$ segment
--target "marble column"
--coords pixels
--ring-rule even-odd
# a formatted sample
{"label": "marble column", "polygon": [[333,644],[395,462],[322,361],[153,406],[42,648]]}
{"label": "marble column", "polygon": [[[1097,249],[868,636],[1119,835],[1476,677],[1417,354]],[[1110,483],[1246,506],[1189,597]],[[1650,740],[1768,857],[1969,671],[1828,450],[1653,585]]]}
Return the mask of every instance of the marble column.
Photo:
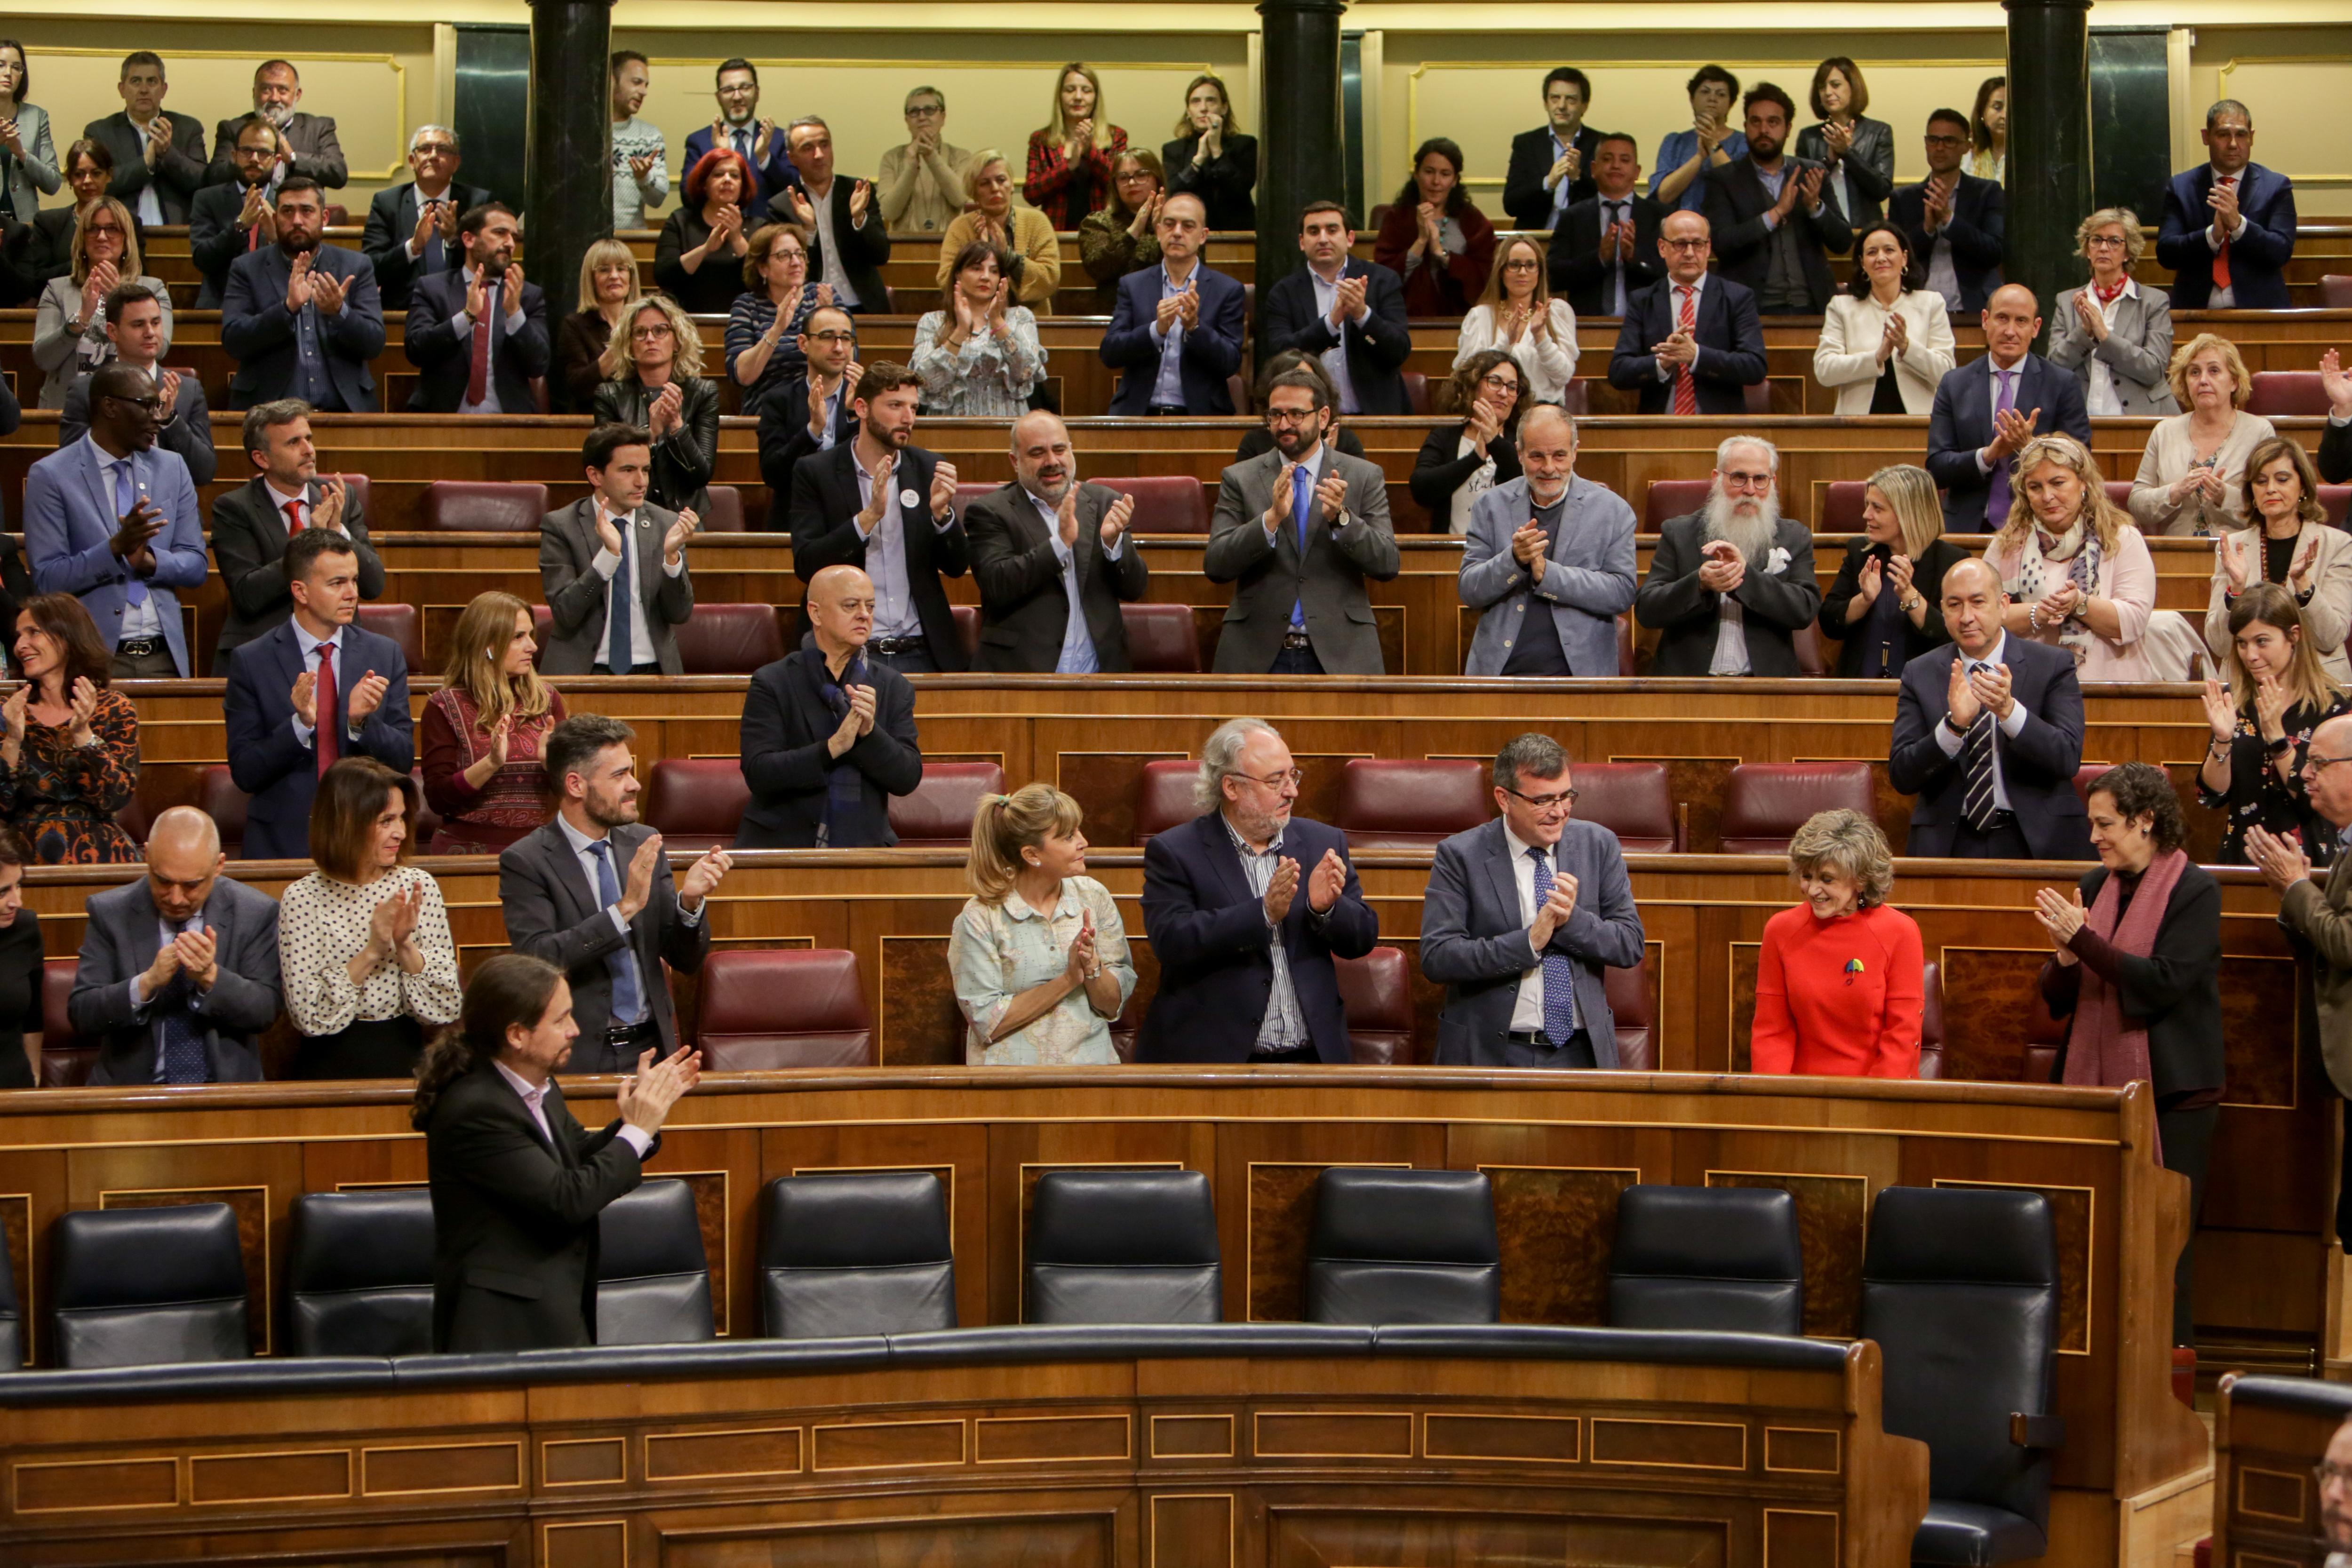
{"label": "marble column", "polygon": [[[1257,9],[1262,18],[1262,76],[1255,287],[1262,301],[1267,288],[1304,263],[1297,247],[1298,212],[1310,200],[1346,200],[1342,143],[1340,28],[1347,0],[1260,0]],[[1268,351],[1262,337],[1257,340],[1261,358]]]}
{"label": "marble column", "polygon": [[526,153],[527,271],[552,300],[570,300],[588,246],[612,234],[611,104],[608,85],[612,0],[530,0],[530,83]]}
{"label": "marble column", "polygon": [[2080,281],[2084,266],[2074,254],[2074,231],[2093,207],[2088,16],[2091,0],[2003,0],[2008,17],[2008,110],[2005,279],[2031,287],[2042,303],[2045,322],[2053,317],[2057,292]]}

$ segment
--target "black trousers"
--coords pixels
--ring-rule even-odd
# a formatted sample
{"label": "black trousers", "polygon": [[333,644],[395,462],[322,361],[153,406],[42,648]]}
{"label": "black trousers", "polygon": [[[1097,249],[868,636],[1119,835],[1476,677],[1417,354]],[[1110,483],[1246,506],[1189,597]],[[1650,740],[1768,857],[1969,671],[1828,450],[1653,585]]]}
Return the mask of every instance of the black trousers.
{"label": "black trousers", "polygon": [[2163,1165],[2168,1170],[2186,1176],[2190,1183],[2190,1229],[2177,1263],[2173,1304],[2173,1343],[2177,1347],[2195,1344],[2191,1294],[2195,1235],[2200,1222],[2213,1141],[2218,1126],[2220,1106],[2214,1104],[2189,1110],[2165,1110],[2159,1105],[2158,1118]]}
{"label": "black trousers", "polygon": [[1298,649],[1285,648],[1279,649],[1268,673],[1274,674],[1319,675],[1326,673],[1315,651],[1310,647]]}
{"label": "black trousers", "polygon": [[2010,860],[2031,860],[2034,858],[2021,830],[2012,819],[1981,833],[1964,821],[1955,824],[1950,853],[1953,858],[1975,858]]}

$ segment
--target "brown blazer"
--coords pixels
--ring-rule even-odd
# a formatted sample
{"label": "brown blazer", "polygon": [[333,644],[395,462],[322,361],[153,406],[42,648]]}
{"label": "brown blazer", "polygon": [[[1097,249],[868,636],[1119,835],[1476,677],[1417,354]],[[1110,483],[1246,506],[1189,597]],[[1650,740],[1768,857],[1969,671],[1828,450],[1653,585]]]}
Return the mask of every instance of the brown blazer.
{"label": "brown blazer", "polygon": [[2283,896],[2278,919],[2305,949],[2310,960],[2311,990],[2323,1060],[2329,1078],[2338,1093],[2352,1099],[2352,852],[2339,853],[2322,885],[2315,878],[2294,883]]}

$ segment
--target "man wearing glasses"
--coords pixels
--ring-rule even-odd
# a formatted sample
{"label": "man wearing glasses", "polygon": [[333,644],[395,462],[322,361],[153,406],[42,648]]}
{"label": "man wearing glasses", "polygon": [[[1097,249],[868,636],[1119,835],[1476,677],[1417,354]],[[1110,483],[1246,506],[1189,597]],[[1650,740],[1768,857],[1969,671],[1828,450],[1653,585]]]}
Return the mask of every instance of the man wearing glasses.
{"label": "man wearing glasses", "polygon": [[1333,957],[1362,957],[1378,942],[1378,919],[1363,896],[1339,830],[1291,816],[1302,778],[1282,737],[1261,720],[1238,717],[1221,726],[1203,746],[1194,800],[1202,816],[1152,839],[1146,848],[1143,917],[1160,967],[1160,988],[1138,1035],[1137,1060],[1147,1062],[1347,1063],[1352,1053]]}
{"label": "man wearing glasses", "polygon": [[2328,1552],[2323,1568],[2352,1568],[2352,1419],[2346,1420],[2332,1436],[2321,1463],[2314,1469],[2319,1497],[2321,1533]]}
{"label": "man wearing glasses", "polygon": [[1762,438],[1734,436],[1719,444],[1707,502],[1700,511],[1663,522],[1650,573],[1633,601],[1638,623],[1663,632],[1649,674],[1663,676],[1795,676],[1801,674],[1792,637],[1817,620],[1822,602],[1810,530],[1800,521],[1781,515],[1777,497],[1778,450]]}
{"label": "man wearing glasses", "polygon": [[1969,120],[1956,110],[1941,108],[1928,117],[1924,146],[1930,176],[1924,183],[1894,191],[1888,204],[1888,220],[1906,232],[1912,253],[1926,267],[1927,288],[1941,295],[1951,312],[1981,311],[1993,288],[2000,287],[2005,230],[2004,190],[2000,183],[1965,173],[1961,163],[1970,146]]}
{"label": "man wearing glasses", "polygon": [[799,184],[799,177],[786,155],[785,139],[772,118],[760,116],[761,89],[756,68],[744,57],[732,57],[719,64],[714,75],[714,96],[719,113],[709,125],[688,132],[681,167],[689,170],[713,147],[735,151],[751,171],[753,189],[743,201],[746,210],[767,200],[786,186]]}
{"label": "man wearing glasses", "polygon": [[1440,1018],[1435,1061],[1442,1065],[1567,1069],[1652,1065],[1621,1061],[1603,972],[1606,967],[1633,968],[1643,960],[1644,936],[1618,840],[1607,828],[1574,819],[1570,762],[1564,749],[1549,736],[1532,732],[1511,740],[1496,757],[1492,773],[1498,818],[1438,845],[1423,902],[1421,949],[1423,976],[1448,988]]}
{"label": "man wearing glasses", "polygon": [[[793,469],[802,458],[852,440],[858,430],[852,395],[864,369],[856,361],[856,339],[854,319],[843,308],[826,305],[810,310],[796,340],[804,363],[803,374],[785,379],[760,402],[758,436],[761,475],[774,497],[790,495]],[[772,526],[781,528],[783,523],[772,512]]]}
{"label": "man wearing glasses", "polygon": [[461,162],[458,135],[445,126],[421,126],[412,137],[406,161],[414,177],[410,182],[379,191],[373,199],[363,230],[362,250],[374,265],[383,305],[387,311],[406,310],[415,279],[457,269],[462,260],[457,230],[462,214],[493,200],[489,191],[455,180]]}
{"label": "man wearing glasses", "polygon": [[878,177],[883,219],[892,232],[943,232],[964,204],[964,174],[970,152],[944,142],[945,98],[936,88],[921,85],[908,94],[903,111],[909,141],[883,152]]}
{"label": "man wearing glasses", "polygon": [[1632,295],[1608,371],[1612,386],[1639,392],[1639,413],[1737,414],[1746,412],[1746,389],[1765,382],[1768,363],[1756,299],[1750,289],[1707,271],[1712,248],[1708,221],[1698,213],[1669,213],[1660,225],[1658,248],[1668,276]]}

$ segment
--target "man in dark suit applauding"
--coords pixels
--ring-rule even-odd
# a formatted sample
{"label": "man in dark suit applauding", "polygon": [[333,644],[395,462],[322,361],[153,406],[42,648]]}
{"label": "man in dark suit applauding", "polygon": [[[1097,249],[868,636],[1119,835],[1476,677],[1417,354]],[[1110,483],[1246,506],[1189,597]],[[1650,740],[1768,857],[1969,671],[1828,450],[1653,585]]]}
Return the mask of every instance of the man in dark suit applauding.
{"label": "man in dark suit applauding", "polygon": [[399,644],[352,624],[360,601],[359,566],[352,541],[335,529],[308,527],[286,546],[282,570],[291,588],[291,618],[236,650],[230,661],[225,703],[231,774],[237,788],[251,796],[244,849],[247,859],[307,858],[310,822],[318,780],[341,756],[371,755],[402,775],[415,762],[407,668]]}
{"label": "man in dark suit applauding", "polygon": [[1148,587],[1148,568],[1127,534],[1134,500],[1100,485],[1081,485],[1066,426],[1055,413],[1035,410],[1015,423],[1010,436],[1014,481],[972,502],[964,514],[972,570],[981,595],[982,618],[977,667],[992,672],[1083,674],[1131,671],[1120,605],[1143,600]]}
{"label": "man in dark suit applauding", "polygon": [[1637,967],[1643,959],[1644,935],[1616,835],[1603,826],[1573,819],[1574,789],[1567,752],[1549,736],[1530,732],[1507,744],[1492,768],[1498,818],[1440,843],[1423,901],[1421,951],[1424,978],[1447,986],[1435,1054],[1438,1064],[1486,1067],[1615,1068],[1620,1064],[1603,969]]}
{"label": "man in dark suit applauding", "polygon": [[1113,318],[1098,350],[1104,363],[1126,372],[1108,412],[1119,415],[1167,414],[1226,415],[1235,413],[1226,381],[1242,366],[1245,294],[1240,283],[1201,264],[1198,249],[1208,235],[1204,204],[1195,193],[1181,193],[1165,198],[1155,224],[1162,264],[1121,277]]}
{"label": "man in dark suit applauding", "polygon": [[[859,429],[854,393],[865,370],[856,361],[856,322],[848,311],[835,306],[819,306],[808,312],[796,340],[803,358],[803,371],[774,387],[757,405],[760,471],[773,497],[790,497],[794,466],[804,457],[849,442]],[[786,520],[772,508],[767,521],[769,528],[782,530]]]}
{"label": "man in dark suit applauding", "polygon": [[[165,332],[163,305],[151,291],[135,283],[121,283],[109,292],[103,304],[107,336],[115,347],[115,361],[150,377],[160,401],[155,444],[182,457],[194,486],[210,485],[216,475],[217,455],[213,443],[209,411],[200,380],[194,373],[183,374],[159,365]],[[89,430],[93,371],[78,375],[58,414],[58,444],[61,450],[81,440]]]}
{"label": "man in dark suit applauding", "polygon": [[1138,1035],[1139,1061],[1348,1063],[1352,1054],[1333,958],[1363,956],[1378,942],[1378,918],[1364,899],[1339,831],[1291,816],[1301,779],[1279,733],[1258,719],[1239,718],[1223,724],[1203,745],[1195,801],[1203,815],[1154,838],[1146,847],[1144,917],[1160,967],[1160,988]]}
{"label": "man in dark suit applauding", "polygon": [[1612,386],[1639,392],[1639,413],[1684,415],[1744,413],[1747,388],[1763,384],[1768,371],[1765,346],[1755,298],[1748,288],[1706,271],[1711,247],[1707,218],[1695,212],[1669,212],[1660,223],[1658,247],[1668,277],[1632,295],[1607,375]]}
{"label": "man in dark suit applauding", "polygon": [[1923,269],[1927,287],[1939,294],[1951,312],[1982,310],[1992,289],[2000,286],[2005,238],[2005,194],[2000,183],[1967,173],[1961,164],[1971,141],[1968,118],[1954,110],[1937,110],[1927,120],[1925,141],[1928,179],[1919,184],[1899,188],[1889,200],[1887,218],[1906,235],[1915,261]]}
{"label": "man in dark suit applauding", "polygon": [[1594,160],[1602,136],[1582,121],[1591,103],[1591,85],[1586,74],[1570,66],[1550,69],[1542,86],[1548,124],[1513,137],[1502,203],[1516,227],[1524,230],[1551,230],[1570,205],[1593,197],[1596,188]]}
{"label": "man in dark suit applauding", "polygon": [[291,395],[323,412],[376,412],[379,401],[370,364],[385,346],[385,327],[372,267],[361,252],[322,243],[325,208],[316,182],[295,176],[279,184],[274,208],[277,243],[249,252],[232,264],[222,304],[221,343],[239,362],[230,382],[233,406],[241,409]]}
{"label": "man in dark suit applauding", "polygon": [[1781,514],[1777,497],[1778,452],[1771,444],[1758,437],[1732,436],[1719,444],[1707,503],[1703,510],[1664,522],[1649,575],[1634,599],[1637,622],[1663,632],[1648,674],[1659,676],[1800,675],[1792,636],[1816,621],[1822,602],[1810,530],[1800,521]]}
{"label": "man in dark suit applauding", "polygon": [[1276,281],[1259,300],[1262,352],[1269,357],[1293,348],[1318,358],[1338,392],[1338,407],[1343,414],[1406,414],[1412,412],[1401,373],[1412,347],[1400,278],[1386,267],[1357,260],[1349,254],[1354,236],[1345,209],[1332,201],[1307,203],[1300,218],[1300,248],[1308,264]]}
{"label": "man in dark suit applauding", "polygon": [[137,50],[124,57],[117,89],[125,109],[87,124],[82,135],[105,145],[114,162],[108,192],[129,205],[141,225],[187,223],[193,198],[206,180],[205,142],[201,123],[193,117],[161,107],[169,90],[163,60],[152,51]]}
{"label": "man in dark suit applauding", "polygon": [[2073,783],[2081,760],[2084,705],[2069,651],[2009,635],[2003,623],[2008,600],[1996,571],[1980,559],[1969,559],[1950,568],[1942,580],[1942,610],[1954,643],[1913,658],[1903,670],[1891,745],[1889,779],[1895,790],[1916,796],[1906,853],[1916,856],[2054,861],[2089,859],[2087,815]]}
{"label": "man in dark suit applauding", "polygon": [[1600,138],[1591,165],[1596,194],[1566,209],[1552,234],[1549,267],[1553,291],[1566,295],[1579,317],[1626,315],[1634,294],[1666,276],[1657,240],[1665,210],[1656,202],[1638,193],[1639,150],[1632,136],[1612,132]]}
{"label": "man in dark suit applauding", "polygon": [[1759,83],[1744,96],[1748,153],[1727,165],[1705,172],[1702,209],[1709,223],[1721,278],[1742,285],[1756,296],[1759,312],[1780,315],[1822,313],[1835,287],[1826,256],[1851,249],[1853,231],[1820,165],[1787,156],[1784,151],[1793,118],[1793,105],[1786,93],[1771,83]]}
{"label": "man in dark suit applauding", "polygon": [[547,373],[551,352],[545,298],[539,286],[528,283],[513,257],[520,229],[511,210],[493,201],[465,213],[458,228],[465,259],[460,270],[436,273],[415,283],[404,331],[404,352],[421,373],[408,406],[413,413],[534,413],[539,412],[531,383]]}
{"label": "man in dark suit applauding", "polygon": [[1988,353],[1947,373],[1938,384],[1931,410],[1926,466],[1943,491],[1946,530],[1961,534],[1995,533],[2007,522],[2012,499],[2011,459],[2032,435],[2062,430],[2089,446],[2091,431],[2080,385],[2073,374],[2058,371],[2030,348],[2040,335],[2042,322],[2034,295],[2021,284],[1997,288],[1980,316]]}
{"label": "man in dark suit applauding", "polygon": [[2253,136],[2249,110],[2235,99],[2222,99],[2209,109],[2201,137],[2210,154],[2208,165],[2175,175],[2167,185],[2157,250],[2158,260],[2174,270],[2173,309],[2284,309],[2293,302],[2284,273],[2295,245],[2297,216],[2291,179],[2251,162]]}
{"label": "man in dark suit applauding", "polygon": [[583,1071],[625,1071],[648,1050],[666,1056],[678,1046],[677,1017],[662,968],[698,972],[710,943],[705,900],[732,867],[725,849],[708,851],[675,884],[659,833],[641,826],[629,726],[608,716],[580,713],[554,727],[545,743],[545,770],[557,804],[555,818],[499,853],[499,890],[507,934],[515,949],[555,965],[569,980],[581,1038],[572,1060]]}
{"label": "man in dark suit applauding", "polygon": [[203,279],[195,301],[198,309],[219,309],[224,296],[228,269],[238,256],[275,241],[273,199],[280,171],[280,132],[267,120],[253,118],[238,121],[234,141],[224,146],[233,178],[224,183],[210,183],[197,193],[191,206],[188,238],[191,256]]}
{"label": "man in dark suit applauding", "polygon": [[374,267],[384,310],[406,310],[415,281],[457,268],[462,258],[457,240],[457,223],[465,213],[493,199],[489,191],[455,180],[461,160],[459,138],[445,126],[425,125],[413,133],[406,160],[414,179],[379,190],[372,200],[362,233],[362,248]]}
{"label": "man in dark suit applauding", "polygon": [[225,671],[229,653],[286,622],[295,606],[286,560],[289,545],[307,529],[328,529],[345,539],[356,563],[358,594],[362,601],[378,599],[385,588],[385,568],[370,542],[360,502],[341,477],[320,480],[309,407],[296,399],[259,404],[245,416],[242,444],[257,474],[246,484],[221,496],[212,506],[211,544],[230,602],[216,645],[214,668]]}
{"label": "man in dark suit applauding", "polygon": [[801,182],[774,190],[766,208],[771,219],[799,224],[810,234],[807,281],[831,284],[835,303],[856,313],[882,313],[889,299],[878,268],[890,258],[890,240],[875,189],[868,181],[836,176],[831,132],[823,119],[805,115],[792,121],[785,133],[789,159]]}

